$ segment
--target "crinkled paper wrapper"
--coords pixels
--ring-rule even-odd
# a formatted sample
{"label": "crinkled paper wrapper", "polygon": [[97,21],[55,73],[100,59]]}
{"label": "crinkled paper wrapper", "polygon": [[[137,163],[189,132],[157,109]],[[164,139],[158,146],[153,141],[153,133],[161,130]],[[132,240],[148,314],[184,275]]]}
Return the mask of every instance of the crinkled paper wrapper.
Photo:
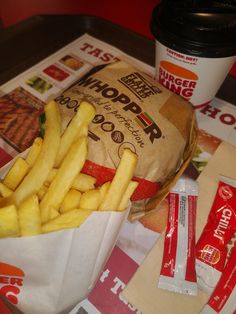
{"label": "crinkled paper wrapper", "polygon": [[[185,170],[192,157],[196,145],[197,129],[195,114],[191,104],[179,96],[164,87],[153,79],[126,62],[122,61],[96,67],[65,90],[56,98],[65,124],[70,120],[82,100],[87,100],[95,106],[97,115],[90,125],[89,151],[88,159],[100,166],[114,169],[118,165],[122,150],[127,147],[136,152],[138,156],[138,163],[134,176],[159,185],[159,190],[148,197],[148,188],[145,184],[135,191],[137,197],[133,201],[130,216],[131,220],[139,218],[153,211],[165,197],[170,189]],[[153,126],[159,130],[159,136],[152,138]],[[147,193],[144,197],[145,188]]]}
{"label": "crinkled paper wrapper", "polygon": [[145,211],[143,214],[143,212],[137,213],[132,213],[131,216],[133,219],[142,217],[145,214],[147,214],[151,213],[156,210],[156,209],[161,202],[167,195],[171,189],[176,183],[178,179],[179,179],[186,169],[191,161],[192,160],[197,143],[197,124],[195,116],[193,116],[192,122],[189,139],[185,148],[183,155],[182,163],[179,169],[177,169],[175,173],[171,176],[167,178],[165,182],[160,188],[156,196],[149,200],[146,206]]}

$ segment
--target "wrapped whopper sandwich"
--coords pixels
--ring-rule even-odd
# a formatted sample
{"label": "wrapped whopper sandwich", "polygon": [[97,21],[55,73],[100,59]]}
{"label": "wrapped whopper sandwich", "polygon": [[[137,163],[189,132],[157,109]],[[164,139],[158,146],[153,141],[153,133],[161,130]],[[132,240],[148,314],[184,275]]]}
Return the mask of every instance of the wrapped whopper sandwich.
{"label": "wrapped whopper sandwich", "polygon": [[112,179],[115,169],[119,162],[123,149],[128,147],[138,155],[138,163],[134,179],[140,182],[132,197],[133,203],[129,219],[136,219],[155,209],[185,169],[191,159],[196,141],[196,122],[194,112],[190,103],[167,89],[154,80],[126,62],[120,61],[110,64],[97,66],[64,91],[56,100],[60,106],[64,120],[64,125],[68,124],[71,118],[77,110],[81,100],[89,100],[96,108],[96,115],[89,128],[89,155],[82,172],[89,174],[97,178],[97,183],[101,184]]}

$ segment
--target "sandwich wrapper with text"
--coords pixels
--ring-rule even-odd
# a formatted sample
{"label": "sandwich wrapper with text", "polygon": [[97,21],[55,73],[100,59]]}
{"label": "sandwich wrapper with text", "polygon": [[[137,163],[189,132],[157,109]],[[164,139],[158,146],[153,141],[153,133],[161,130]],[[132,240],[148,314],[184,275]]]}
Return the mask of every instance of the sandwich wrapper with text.
{"label": "sandwich wrapper with text", "polygon": [[[49,314],[68,313],[71,308],[79,301],[85,298],[93,287],[116,241],[119,231],[124,220],[126,219],[129,209],[122,212],[93,212],[79,228],[75,229],[69,229],[51,233],[29,237],[0,239],[0,250],[1,254],[0,273],[0,293],[4,295],[8,300],[25,313],[36,314],[46,313]],[[0,176],[2,177],[8,170],[10,166],[14,161],[14,158],[10,163],[1,169]]]}
{"label": "sandwich wrapper with text", "polygon": [[195,114],[190,103],[167,89],[147,75],[127,62],[120,61],[109,64],[97,66],[66,89],[55,99],[59,105],[65,123],[67,123],[78,107],[80,102],[84,99],[92,103],[96,109],[96,114],[89,128],[89,149],[88,158],[90,163],[85,164],[83,171],[88,174],[95,176],[98,182],[102,183],[111,177],[114,165],[118,164],[120,154],[124,148],[129,148],[138,155],[138,162],[134,175],[139,184],[132,197],[132,206],[129,219],[133,220],[144,216],[148,212],[155,210],[157,206],[184,171],[191,159],[196,145],[196,123]]}

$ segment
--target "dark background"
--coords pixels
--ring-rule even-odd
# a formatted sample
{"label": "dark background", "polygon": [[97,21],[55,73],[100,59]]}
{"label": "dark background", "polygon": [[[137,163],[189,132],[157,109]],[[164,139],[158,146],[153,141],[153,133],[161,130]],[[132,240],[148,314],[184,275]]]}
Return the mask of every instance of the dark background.
{"label": "dark background", "polygon": [[[98,16],[138,33],[150,39],[153,39],[150,31],[149,24],[152,11],[155,5],[159,3],[159,0],[121,0],[117,1],[105,0],[0,0],[0,10],[1,26],[7,28],[33,15],[52,14],[81,14]],[[230,73],[231,75],[236,76],[236,63]]]}

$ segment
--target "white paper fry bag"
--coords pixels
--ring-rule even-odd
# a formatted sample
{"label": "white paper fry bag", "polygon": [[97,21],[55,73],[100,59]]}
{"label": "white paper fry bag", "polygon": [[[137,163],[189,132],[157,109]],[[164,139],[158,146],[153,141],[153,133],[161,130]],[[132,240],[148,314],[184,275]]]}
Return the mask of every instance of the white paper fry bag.
{"label": "white paper fry bag", "polygon": [[95,283],[116,241],[122,223],[127,216],[128,209],[124,212],[94,212],[88,218],[78,229],[69,229],[48,234],[30,237],[0,239],[0,293],[4,294],[10,301],[26,314],[52,314],[67,313],[74,305],[87,296]]}

